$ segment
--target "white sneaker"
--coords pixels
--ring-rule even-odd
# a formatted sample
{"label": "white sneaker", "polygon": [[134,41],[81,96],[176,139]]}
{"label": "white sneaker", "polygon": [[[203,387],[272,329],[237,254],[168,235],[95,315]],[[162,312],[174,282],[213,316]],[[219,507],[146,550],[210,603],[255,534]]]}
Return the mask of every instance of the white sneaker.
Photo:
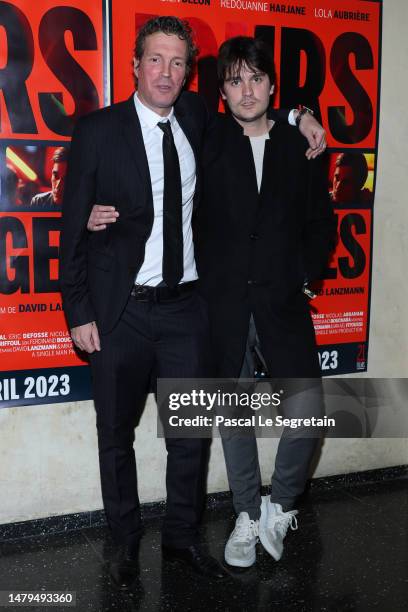
{"label": "white sneaker", "polygon": [[224,557],[227,564],[239,567],[250,567],[255,563],[256,557],[256,544],[258,540],[259,520],[251,520],[247,512],[241,512],[236,521],[235,527],[230,536],[225,547]]}
{"label": "white sneaker", "polygon": [[298,527],[296,516],[299,511],[293,510],[283,513],[281,504],[272,503],[269,496],[262,496],[261,513],[259,528],[259,537],[263,546],[270,555],[277,561],[281,558],[283,551],[283,541],[287,533],[289,527],[295,531]]}

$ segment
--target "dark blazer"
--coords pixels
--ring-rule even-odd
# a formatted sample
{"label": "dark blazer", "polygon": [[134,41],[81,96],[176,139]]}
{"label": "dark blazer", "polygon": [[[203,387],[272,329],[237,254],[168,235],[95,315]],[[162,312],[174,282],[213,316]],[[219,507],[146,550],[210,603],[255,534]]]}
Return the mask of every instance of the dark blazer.
{"label": "dark blazer", "polygon": [[[132,95],[127,101],[102,109],[79,120],[73,135],[64,195],[60,252],[60,283],[65,314],[70,328],[96,320],[101,333],[106,333],[114,327],[123,312],[136,276],[143,262],[146,242],[151,232],[154,214],[151,184],[146,154],[139,120]],[[175,115],[196,156],[197,177],[194,207],[199,202],[201,181],[200,168],[200,154],[208,117],[206,108],[199,96],[189,92],[183,92],[175,105]],[[120,213],[117,222],[101,232],[89,233],[86,227],[91,209],[94,203],[114,205]]]}
{"label": "dark blazer", "polygon": [[309,161],[305,158],[306,141],[297,130],[285,124],[275,124],[265,145],[262,183],[259,195],[250,141],[236,121],[230,117],[218,117],[208,138],[203,160],[205,179],[203,187],[203,201],[196,217],[196,257],[201,289],[210,304],[210,319],[219,376],[238,376],[245,349],[250,312],[253,313],[263,352],[272,376],[319,376],[316,346],[308,300],[301,291],[305,279],[312,281],[320,278],[335,242],[335,220],[320,159]]}

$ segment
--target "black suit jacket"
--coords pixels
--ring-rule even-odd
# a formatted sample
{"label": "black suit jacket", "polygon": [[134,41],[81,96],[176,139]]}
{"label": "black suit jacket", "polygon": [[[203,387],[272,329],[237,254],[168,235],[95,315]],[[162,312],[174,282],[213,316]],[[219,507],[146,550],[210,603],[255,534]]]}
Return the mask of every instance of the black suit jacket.
{"label": "black suit jacket", "polygon": [[[107,333],[115,326],[127,302],[132,285],[144,259],[145,245],[151,232],[154,214],[151,184],[146,154],[140,125],[132,96],[127,101],[102,109],[79,120],[73,135],[64,195],[60,252],[60,283],[66,317],[70,328],[96,320],[101,333]],[[192,148],[196,158],[197,177],[194,207],[199,201],[201,184],[200,159],[203,138],[208,120],[207,109],[198,95],[188,92],[183,92],[175,105],[175,115]],[[94,203],[114,205],[120,213],[117,222],[101,232],[89,233],[86,227],[90,212]]]}
{"label": "black suit jacket", "polygon": [[254,313],[256,325],[272,376],[317,376],[319,372],[313,328],[307,299],[301,291],[306,278],[310,281],[320,278],[335,242],[335,220],[320,159],[309,161],[305,158],[306,141],[296,129],[284,124],[275,124],[265,145],[262,183],[259,195],[250,141],[236,121],[230,117],[219,117],[207,141],[204,156],[204,171],[203,202],[196,219],[196,257],[201,288],[210,305],[210,319],[220,376],[238,376],[245,348],[250,312]]}

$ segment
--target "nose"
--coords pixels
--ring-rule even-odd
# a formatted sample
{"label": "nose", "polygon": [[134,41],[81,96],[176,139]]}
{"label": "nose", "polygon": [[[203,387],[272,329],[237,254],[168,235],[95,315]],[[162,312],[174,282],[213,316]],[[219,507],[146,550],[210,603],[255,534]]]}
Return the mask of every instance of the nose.
{"label": "nose", "polygon": [[244,96],[251,96],[253,93],[253,89],[251,81],[247,82],[244,81],[242,87],[242,91]]}
{"label": "nose", "polygon": [[162,62],[162,76],[166,77],[170,77],[171,75],[171,62],[166,60]]}

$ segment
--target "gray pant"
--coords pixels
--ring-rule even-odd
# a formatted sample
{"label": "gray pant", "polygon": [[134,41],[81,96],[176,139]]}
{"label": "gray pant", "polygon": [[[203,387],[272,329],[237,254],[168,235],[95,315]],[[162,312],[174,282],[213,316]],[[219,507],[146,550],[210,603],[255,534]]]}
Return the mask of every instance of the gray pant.
{"label": "gray pant", "polygon": [[[229,484],[233,497],[235,513],[248,512],[250,519],[258,520],[260,516],[261,494],[260,496],[261,479],[255,431],[252,435],[240,436],[236,429],[228,433],[225,428],[220,428]],[[304,490],[309,473],[309,467],[319,441],[318,437],[302,437],[305,431],[285,427],[279,443],[275,463],[275,467],[271,480],[271,501],[282,505],[284,512],[293,509],[297,498]],[[284,410],[284,417],[322,417],[324,412],[319,380],[313,389],[302,388],[287,401]],[[260,345],[252,315],[251,316],[246,353],[240,376],[244,378],[252,378],[254,373],[254,349],[260,357]]]}

